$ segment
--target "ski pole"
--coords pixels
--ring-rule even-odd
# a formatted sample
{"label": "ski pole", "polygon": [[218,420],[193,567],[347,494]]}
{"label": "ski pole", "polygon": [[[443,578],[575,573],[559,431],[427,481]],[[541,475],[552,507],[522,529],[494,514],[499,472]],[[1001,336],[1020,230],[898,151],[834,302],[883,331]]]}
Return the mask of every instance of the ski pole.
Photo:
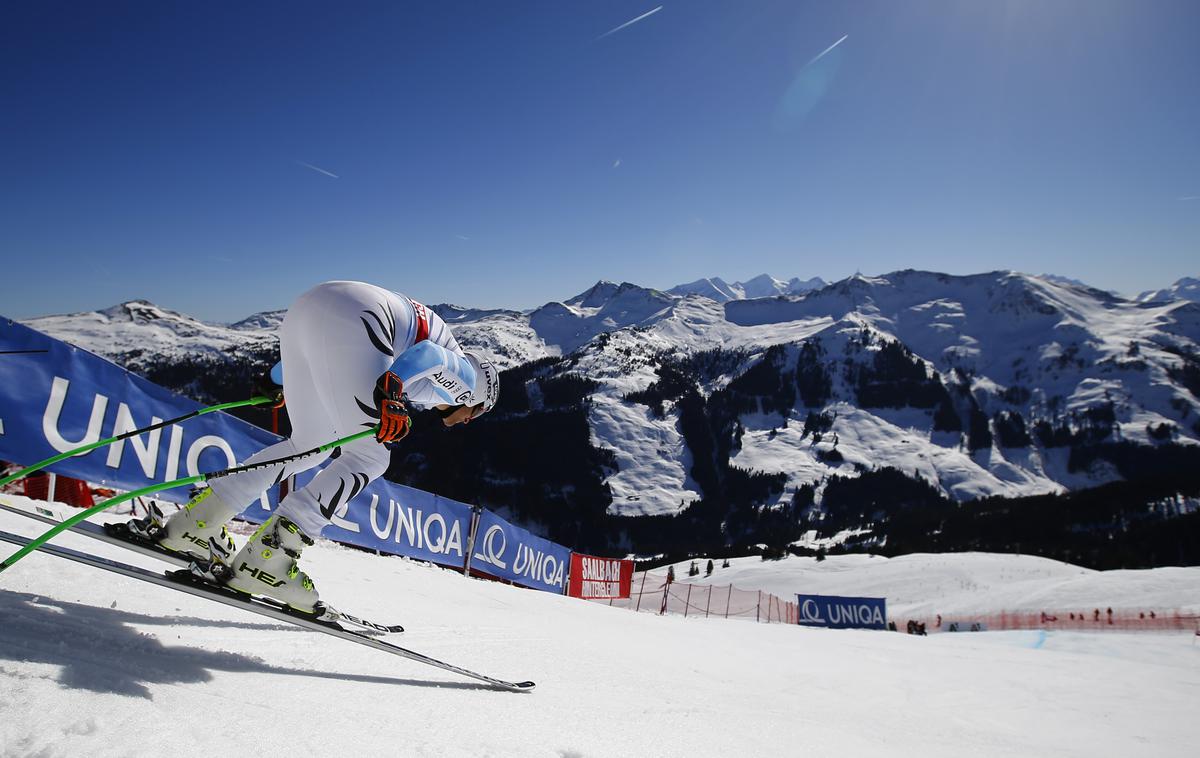
{"label": "ski pole", "polygon": [[127,432],[113,437],[84,445],[52,457],[0,479],[0,487],[64,459],[132,437],[182,422],[191,418],[217,411],[232,408],[273,402],[273,397],[257,396],[244,400],[224,403],[201,408],[181,416]]}
{"label": "ski pole", "polygon": [[183,485],[204,482],[209,480],[289,462],[330,450],[356,440],[376,434],[378,427],[375,426],[349,436],[338,439],[316,448],[277,459],[235,467],[152,485],[114,497],[86,510],[82,511],[53,527],[37,538],[33,540],[0,563],[0,573],[9,568],[18,561],[61,532],[84,520],[89,516],[136,497]]}

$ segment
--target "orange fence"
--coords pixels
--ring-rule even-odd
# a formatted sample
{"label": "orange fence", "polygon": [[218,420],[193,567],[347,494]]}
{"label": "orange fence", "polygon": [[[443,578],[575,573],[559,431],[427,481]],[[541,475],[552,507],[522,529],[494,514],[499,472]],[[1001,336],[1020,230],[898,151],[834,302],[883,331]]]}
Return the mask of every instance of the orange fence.
{"label": "orange fence", "polygon": [[616,607],[621,607],[643,613],[672,614],[688,617],[712,617],[746,619],[764,623],[781,623],[796,624],[798,620],[797,603],[786,601],[772,594],[756,590],[741,590],[731,585],[717,586],[684,582],[668,582],[666,572],[636,572],[633,578],[630,598],[597,601]]}
{"label": "orange fence", "polygon": [[30,499],[61,502],[78,507],[90,507],[95,504],[89,485],[81,480],[45,472],[37,472],[20,480],[23,488],[22,494]]}
{"label": "orange fence", "polygon": [[[931,631],[976,631],[1031,630],[1098,631],[1200,631],[1200,614],[1193,610],[1169,609],[1118,609],[1106,608],[1083,611],[1005,611],[987,614],[949,614],[945,616],[915,617],[911,619],[926,624]],[[894,620],[899,628],[904,629],[908,616]]]}

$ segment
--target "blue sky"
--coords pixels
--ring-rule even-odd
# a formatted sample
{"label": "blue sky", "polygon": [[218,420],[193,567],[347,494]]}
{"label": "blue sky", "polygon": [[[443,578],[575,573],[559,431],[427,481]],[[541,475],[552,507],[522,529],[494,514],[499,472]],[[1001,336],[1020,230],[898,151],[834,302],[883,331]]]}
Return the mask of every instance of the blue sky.
{"label": "blue sky", "polygon": [[1200,2],[1090,0],[814,2],[669,2],[631,26],[605,33],[660,6],[651,2],[237,3],[42,2],[7,5],[0,26],[0,246],[5,264],[2,314],[17,317],[99,308],[139,297],[213,321],[284,305],[314,282],[337,278],[370,280],[431,303],[524,308],[577,294],[601,278],[663,288],[709,275],[740,281],[760,273],[829,279],[914,267],[960,274],[1004,268],[1066,275],[1129,294],[1200,272]]}

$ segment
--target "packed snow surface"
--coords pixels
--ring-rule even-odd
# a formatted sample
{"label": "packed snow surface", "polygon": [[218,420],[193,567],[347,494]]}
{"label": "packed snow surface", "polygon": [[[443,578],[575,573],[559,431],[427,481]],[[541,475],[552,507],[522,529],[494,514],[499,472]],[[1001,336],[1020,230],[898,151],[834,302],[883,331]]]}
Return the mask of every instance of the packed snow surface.
{"label": "packed snow surface", "polygon": [[766,591],[793,601],[796,594],[886,597],[889,616],[900,618],[927,615],[985,614],[1003,611],[1091,611],[1096,608],[1200,612],[1200,567],[1166,567],[1147,570],[1098,571],[1035,556],[971,552],[938,554],[913,554],[890,558],[865,554],[833,555],[821,561],[805,556],[765,561],[758,557],[732,558],[726,568],[717,558],[713,574],[705,576],[706,560],[697,561],[701,575],[688,577],[691,560],[674,565],[678,581],[717,585],[733,585],[741,589]]}
{"label": "packed snow surface", "polygon": [[[33,554],[0,576],[0,756],[209,756],[213,755],[536,756],[540,757],[830,755],[857,756],[1191,756],[1200,733],[1194,710],[1200,681],[1200,648],[1188,634],[991,633],[918,637],[881,632],[820,630],[719,619],[658,617],[478,580],[412,561],[378,556],[322,542],[306,551],[304,562],[326,599],[353,612],[409,627],[396,643],[498,677],[537,681],[531,693],[501,692],[445,672],[208,601],[41,554]],[[911,602],[945,592],[945,571],[919,569],[954,556],[913,556],[908,559],[862,559],[875,574],[859,595],[878,590],[901,593]],[[1077,576],[1078,568],[1017,560],[958,594],[986,603],[991,593],[1019,590],[1023,572]],[[55,542],[152,568],[161,563],[67,533]],[[43,525],[0,512],[0,529],[33,537]],[[820,574],[851,576],[861,567],[831,559]],[[1112,591],[1138,591],[1121,572],[1113,572]],[[778,570],[779,593],[802,590]],[[738,563],[739,583],[750,584],[749,565]],[[966,579],[983,564],[957,563]]]}

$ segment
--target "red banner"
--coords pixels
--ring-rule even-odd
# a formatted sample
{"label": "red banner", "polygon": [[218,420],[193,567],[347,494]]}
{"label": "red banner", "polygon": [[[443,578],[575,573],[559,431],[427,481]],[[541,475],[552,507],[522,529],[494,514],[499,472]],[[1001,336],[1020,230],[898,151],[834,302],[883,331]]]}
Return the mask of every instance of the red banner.
{"label": "red banner", "polygon": [[585,599],[617,599],[630,597],[634,564],[632,560],[604,558],[576,553],[572,553],[568,596]]}

